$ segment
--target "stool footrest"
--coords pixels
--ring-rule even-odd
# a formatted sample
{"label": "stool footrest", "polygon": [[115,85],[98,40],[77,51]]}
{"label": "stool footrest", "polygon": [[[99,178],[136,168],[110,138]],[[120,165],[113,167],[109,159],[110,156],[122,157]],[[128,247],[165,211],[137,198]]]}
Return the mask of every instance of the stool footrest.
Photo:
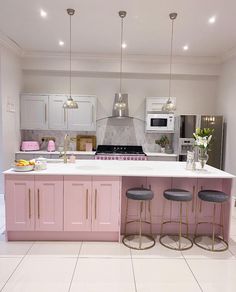
{"label": "stool footrest", "polygon": [[160,236],[159,240],[160,244],[170,249],[175,250],[181,251],[182,250],[186,250],[190,249],[193,245],[193,241],[188,237],[181,235],[180,239],[184,238],[185,239],[189,242],[189,245],[182,247],[181,248],[181,244],[180,242],[180,247],[175,247],[177,248],[170,246],[170,245],[163,242],[163,239],[168,236],[171,237],[171,236],[175,236],[179,238],[179,236],[177,233],[176,235],[172,234],[164,234]]}
{"label": "stool footrest", "polygon": [[222,244],[223,242],[224,247],[217,249],[215,249],[215,245],[213,245],[213,248],[207,247],[203,245],[201,245],[198,241],[197,243],[197,239],[202,238],[200,237],[205,236],[211,239],[212,241],[212,237],[208,235],[197,235],[199,236],[195,236],[193,240],[194,244],[203,249],[209,251],[215,252],[219,252],[226,251],[228,248],[228,244],[224,239],[219,236],[215,236],[215,240],[219,240]]}
{"label": "stool footrest", "polygon": [[[144,250],[152,248],[155,244],[156,242],[153,236],[146,234],[142,234],[141,237],[143,238],[147,237],[146,238],[150,240],[150,242],[146,244],[148,245],[144,247],[140,246],[142,247],[135,247],[134,242],[133,245],[126,242],[129,241],[132,243],[133,236],[134,238],[135,236],[139,237],[139,234],[128,234],[124,236],[122,240],[123,244],[127,247],[133,249],[140,250]],[[131,240],[128,239],[131,238]]]}

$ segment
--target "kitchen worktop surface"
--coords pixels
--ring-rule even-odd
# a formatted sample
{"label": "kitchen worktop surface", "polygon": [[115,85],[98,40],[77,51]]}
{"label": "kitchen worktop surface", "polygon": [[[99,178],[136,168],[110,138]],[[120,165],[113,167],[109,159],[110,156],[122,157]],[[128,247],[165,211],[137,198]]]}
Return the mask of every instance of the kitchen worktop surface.
{"label": "kitchen worktop surface", "polygon": [[125,176],[160,177],[181,177],[204,178],[234,178],[234,176],[228,173],[207,165],[206,165],[204,170],[200,169],[200,166],[197,162],[197,169],[193,171],[185,169],[186,162],[167,161],[126,161],[82,160],[77,160],[76,163],[69,163],[65,164],[61,162],[53,163],[48,163],[47,170],[24,172],[16,172],[12,169],[6,170],[3,174],[12,175],[73,175],[114,176]]}
{"label": "kitchen worktop surface", "polygon": [[[19,154],[29,154],[44,155],[53,154],[57,155],[61,153],[58,151],[50,152],[43,150],[45,151],[41,151],[41,150],[39,151],[18,151],[14,153]],[[148,156],[153,156],[170,157],[177,157],[177,154],[173,154],[157,152],[146,152],[144,153]],[[67,151],[68,156],[69,155],[71,154],[78,155],[95,155],[96,151]]]}

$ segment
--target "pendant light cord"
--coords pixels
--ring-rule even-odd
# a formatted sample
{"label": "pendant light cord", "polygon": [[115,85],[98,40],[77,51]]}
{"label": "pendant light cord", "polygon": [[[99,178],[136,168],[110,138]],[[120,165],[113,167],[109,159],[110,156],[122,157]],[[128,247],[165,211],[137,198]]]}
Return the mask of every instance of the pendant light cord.
{"label": "pendant light cord", "polygon": [[121,18],[121,40],[120,55],[120,94],[122,94],[122,79],[123,63],[123,46],[122,48],[123,42],[123,18]]}
{"label": "pendant light cord", "polygon": [[70,64],[70,70],[69,77],[70,81],[69,79],[70,85],[69,83],[70,95],[70,99],[71,97],[71,51],[72,43],[71,45],[72,41],[72,37],[71,36],[72,32],[71,31],[72,31],[71,24],[71,19],[72,15],[70,15],[70,51],[69,57],[70,61],[69,60]]}
{"label": "pendant light cord", "polygon": [[174,19],[172,19],[172,23],[171,38],[171,44],[170,59],[170,64],[169,79],[169,102],[171,98],[171,93],[172,77],[172,68],[173,52],[173,43],[174,27]]}

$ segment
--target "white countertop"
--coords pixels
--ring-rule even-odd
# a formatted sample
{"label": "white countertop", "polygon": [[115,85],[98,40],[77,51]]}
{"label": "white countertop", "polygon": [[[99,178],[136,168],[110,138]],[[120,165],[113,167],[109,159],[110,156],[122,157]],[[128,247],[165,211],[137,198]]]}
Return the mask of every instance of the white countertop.
{"label": "white countertop", "polygon": [[155,152],[146,152],[144,153],[148,156],[153,156],[168,157],[177,157],[177,154],[172,153],[172,154],[167,153]]}
{"label": "white countertop", "polygon": [[[44,155],[57,154],[57,155],[61,153],[58,151],[51,152],[45,151],[17,151],[16,154],[27,154]],[[177,154],[172,154],[157,152],[146,152],[144,153],[148,156],[152,156],[169,157],[177,157]],[[69,155],[71,154],[80,155],[95,155],[95,151],[67,151],[68,156]]]}
{"label": "white countertop", "polygon": [[[14,153],[17,154],[27,154],[44,155],[49,155],[53,154],[58,155],[61,153],[58,151],[49,152],[47,151],[18,151]],[[95,151],[67,151],[68,156],[69,155],[71,154],[80,155],[95,155]]]}
{"label": "white countertop", "polygon": [[186,162],[167,161],[135,161],[93,160],[77,160],[75,164],[68,163],[66,164],[60,162],[58,163],[48,163],[48,167],[47,170],[40,171],[20,172],[16,172],[12,169],[5,171],[4,174],[13,175],[76,175],[106,176],[131,176],[154,177],[175,177],[198,178],[227,178],[231,179],[235,177],[228,173],[207,165],[205,167],[202,171],[197,163],[197,170],[193,171],[185,170]]}

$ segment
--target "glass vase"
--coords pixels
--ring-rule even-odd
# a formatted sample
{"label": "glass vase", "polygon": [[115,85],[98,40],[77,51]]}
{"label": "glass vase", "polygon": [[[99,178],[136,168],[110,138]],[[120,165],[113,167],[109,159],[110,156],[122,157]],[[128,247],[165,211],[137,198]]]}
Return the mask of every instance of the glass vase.
{"label": "glass vase", "polygon": [[204,167],[208,160],[209,156],[207,152],[207,149],[205,148],[199,148],[198,155],[198,161],[200,162],[201,168],[202,169],[204,169]]}

